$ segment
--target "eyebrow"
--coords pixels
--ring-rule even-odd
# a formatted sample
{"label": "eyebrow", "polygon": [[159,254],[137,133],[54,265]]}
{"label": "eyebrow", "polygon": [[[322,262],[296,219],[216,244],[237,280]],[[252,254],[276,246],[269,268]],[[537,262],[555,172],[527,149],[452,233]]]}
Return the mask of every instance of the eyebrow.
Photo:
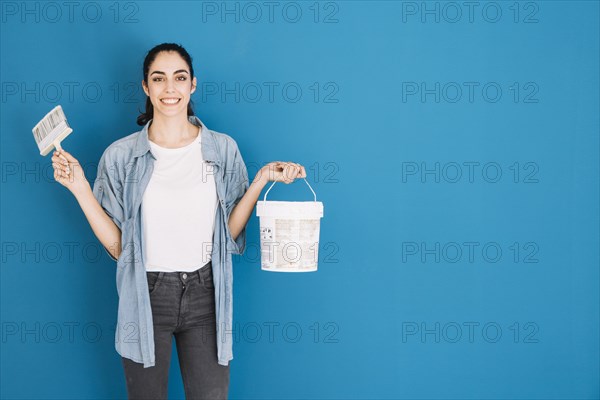
{"label": "eyebrow", "polygon": [[[179,69],[181,70],[178,70],[173,73],[174,75],[181,72],[189,74],[187,70],[183,69]],[[166,75],[166,73],[161,71],[154,71],[149,75],[159,74]]]}

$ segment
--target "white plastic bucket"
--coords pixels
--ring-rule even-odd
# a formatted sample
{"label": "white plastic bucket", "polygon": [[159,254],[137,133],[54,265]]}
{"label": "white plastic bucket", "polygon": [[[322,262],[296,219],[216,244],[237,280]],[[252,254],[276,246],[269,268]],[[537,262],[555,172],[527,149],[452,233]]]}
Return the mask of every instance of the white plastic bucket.
{"label": "white plastic bucket", "polygon": [[266,271],[281,272],[311,272],[317,270],[320,224],[320,220],[323,216],[323,202],[316,202],[316,195],[309,183],[304,179],[314,195],[314,201],[266,201],[267,194],[276,182],[271,185],[264,196],[264,201],[257,201],[257,214],[260,224],[261,269]]}

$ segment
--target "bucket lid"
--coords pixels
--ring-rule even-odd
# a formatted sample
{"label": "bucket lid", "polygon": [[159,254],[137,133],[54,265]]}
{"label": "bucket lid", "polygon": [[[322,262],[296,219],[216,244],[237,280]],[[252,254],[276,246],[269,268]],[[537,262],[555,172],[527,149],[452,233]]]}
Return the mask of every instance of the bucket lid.
{"label": "bucket lid", "polygon": [[315,201],[257,201],[257,217],[273,217],[295,219],[315,219],[323,217],[323,203]]}

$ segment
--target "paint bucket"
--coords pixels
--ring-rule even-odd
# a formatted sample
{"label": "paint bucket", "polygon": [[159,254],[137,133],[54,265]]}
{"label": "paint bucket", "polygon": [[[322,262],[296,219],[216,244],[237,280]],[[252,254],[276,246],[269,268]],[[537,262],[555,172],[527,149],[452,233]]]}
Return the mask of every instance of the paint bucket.
{"label": "paint bucket", "polygon": [[323,202],[316,202],[316,194],[308,182],[304,179],[314,196],[314,201],[266,201],[267,195],[276,182],[275,180],[265,194],[263,201],[257,201],[257,214],[260,224],[261,269],[266,271],[279,272],[311,272],[317,270],[320,224],[320,220],[323,216]]}

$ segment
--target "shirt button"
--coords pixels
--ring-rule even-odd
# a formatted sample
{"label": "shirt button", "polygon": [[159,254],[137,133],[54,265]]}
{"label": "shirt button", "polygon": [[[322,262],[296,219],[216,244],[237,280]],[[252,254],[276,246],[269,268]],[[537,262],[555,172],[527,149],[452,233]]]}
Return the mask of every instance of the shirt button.
{"label": "shirt button", "polygon": [[187,278],[187,274],[185,272],[182,277],[184,278],[182,279],[186,279]]}

